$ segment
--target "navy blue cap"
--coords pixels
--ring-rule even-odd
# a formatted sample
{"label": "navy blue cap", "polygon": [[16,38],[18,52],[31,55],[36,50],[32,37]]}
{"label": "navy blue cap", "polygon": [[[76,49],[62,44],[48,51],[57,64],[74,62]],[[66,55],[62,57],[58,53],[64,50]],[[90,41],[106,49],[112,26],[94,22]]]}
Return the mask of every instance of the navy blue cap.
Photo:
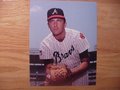
{"label": "navy blue cap", "polygon": [[53,18],[61,18],[65,19],[63,10],[59,8],[50,8],[52,9],[48,10],[47,15],[47,19],[49,20]]}

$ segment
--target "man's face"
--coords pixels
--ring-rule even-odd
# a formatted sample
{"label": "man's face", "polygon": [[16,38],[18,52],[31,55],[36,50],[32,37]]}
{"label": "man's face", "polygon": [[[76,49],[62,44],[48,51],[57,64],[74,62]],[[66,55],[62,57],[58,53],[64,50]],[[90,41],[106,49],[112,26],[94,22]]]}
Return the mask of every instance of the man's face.
{"label": "man's face", "polygon": [[50,29],[54,36],[57,36],[63,33],[64,33],[65,27],[66,27],[66,23],[65,23],[64,19],[58,18],[52,18],[54,19],[50,19],[48,22],[48,25]]}

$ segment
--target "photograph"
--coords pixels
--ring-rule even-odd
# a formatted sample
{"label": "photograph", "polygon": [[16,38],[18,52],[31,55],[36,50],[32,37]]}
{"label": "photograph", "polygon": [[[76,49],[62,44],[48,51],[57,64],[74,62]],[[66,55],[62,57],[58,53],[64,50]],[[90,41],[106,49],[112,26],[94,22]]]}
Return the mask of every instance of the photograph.
{"label": "photograph", "polygon": [[30,0],[30,21],[29,42],[29,68],[30,86],[81,86],[96,85],[96,73],[97,67],[96,69],[97,59],[97,4],[96,2],[80,1],[52,1]]}

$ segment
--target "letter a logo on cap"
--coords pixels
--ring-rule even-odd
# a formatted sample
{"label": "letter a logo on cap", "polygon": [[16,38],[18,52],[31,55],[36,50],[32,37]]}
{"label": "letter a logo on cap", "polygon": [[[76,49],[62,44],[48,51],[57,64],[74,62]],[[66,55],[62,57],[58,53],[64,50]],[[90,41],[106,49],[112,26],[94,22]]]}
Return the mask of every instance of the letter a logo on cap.
{"label": "letter a logo on cap", "polygon": [[58,14],[57,10],[55,8],[52,14]]}

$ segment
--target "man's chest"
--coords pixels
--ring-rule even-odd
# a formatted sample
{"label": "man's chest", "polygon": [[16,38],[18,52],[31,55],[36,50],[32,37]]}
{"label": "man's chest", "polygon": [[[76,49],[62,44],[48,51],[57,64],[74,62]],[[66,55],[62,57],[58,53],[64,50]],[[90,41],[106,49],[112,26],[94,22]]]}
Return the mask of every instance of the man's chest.
{"label": "man's chest", "polygon": [[68,58],[72,56],[73,57],[76,51],[75,45],[71,43],[72,44],[68,43],[70,44],[65,43],[63,44],[58,44],[52,45],[51,50],[51,54],[54,59],[60,62],[60,61]]}

